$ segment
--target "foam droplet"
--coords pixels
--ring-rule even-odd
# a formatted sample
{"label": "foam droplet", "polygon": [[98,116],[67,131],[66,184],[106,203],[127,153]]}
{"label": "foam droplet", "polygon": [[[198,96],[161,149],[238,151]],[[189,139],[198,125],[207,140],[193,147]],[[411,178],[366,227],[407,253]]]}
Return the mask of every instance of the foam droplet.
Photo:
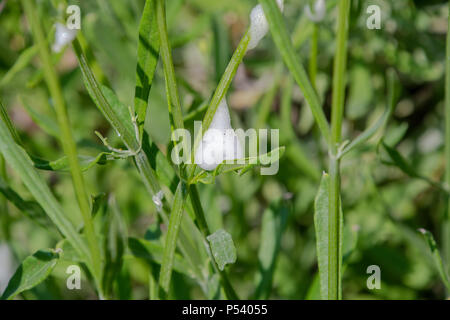
{"label": "foam droplet", "polygon": [[243,158],[244,154],[243,149],[238,137],[232,128],[227,104],[225,98],[223,98],[218,107],[212,121],[210,126],[203,136],[202,140],[195,153],[195,163],[205,170],[213,170],[225,160],[234,160]]}
{"label": "foam droplet", "polygon": [[162,200],[164,196],[164,194],[162,190],[159,190],[154,196],[153,194],[152,200],[154,203],[156,207],[158,212],[162,210],[162,206],[163,206]]}
{"label": "foam droplet", "polygon": [[71,42],[75,39],[77,33],[77,29],[69,29],[64,25],[60,23],[56,23],[55,26],[56,27],[55,38],[54,43],[52,47],[52,50],[57,53],[61,51],[65,45],[69,44]]}
{"label": "foam droplet", "polygon": [[[266,35],[269,29],[269,26],[262,7],[259,3],[252,10],[250,14],[250,25],[249,32],[250,40],[247,49],[250,50],[256,47],[261,39]],[[283,0],[277,0],[277,4],[282,12],[284,8]]]}

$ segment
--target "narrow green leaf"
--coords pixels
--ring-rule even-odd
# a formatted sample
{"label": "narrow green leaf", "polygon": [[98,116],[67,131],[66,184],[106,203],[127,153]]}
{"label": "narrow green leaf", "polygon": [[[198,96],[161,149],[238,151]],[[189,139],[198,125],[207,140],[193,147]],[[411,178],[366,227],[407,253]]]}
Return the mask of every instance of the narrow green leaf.
{"label": "narrow green leaf", "polygon": [[450,194],[450,192],[446,186],[440,182],[434,181],[418,172],[416,170],[401,153],[394,148],[390,147],[383,141],[381,141],[381,145],[386,152],[389,157],[390,161],[382,160],[383,164],[395,166],[398,168],[410,177],[422,180],[426,182],[432,186],[447,194]]}
{"label": "narrow green leaf", "polygon": [[8,186],[0,175],[0,193],[20,210],[24,214],[29,218],[34,221],[36,221],[39,225],[47,227],[49,222],[44,210],[42,208],[37,202],[33,201],[27,201],[22,198],[18,193]]}
{"label": "narrow green leaf", "polygon": [[[328,299],[328,222],[329,200],[329,176],[327,173],[323,173],[318,192],[317,193],[314,204],[314,221],[316,237],[317,256],[319,269],[321,298],[324,300]],[[340,250],[342,253],[343,217],[341,213],[340,229],[341,228],[339,243]]]}
{"label": "narrow green leaf", "polygon": [[21,264],[9,282],[1,298],[3,300],[10,300],[22,292],[31,289],[46,279],[51,273],[59,259],[59,253],[49,249],[47,250],[39,250],[31,256],[28,256]]}
{"label": "narrow green leaf", "polygon": [[156,0],[147,0],[143,12],[139,27],[139,38],[137,54],[138,58],[136,70],[136,80],[134,105],[138,120],[138,124],[141,138],[142,136],[148,103],[148,99],[153,79],[159,56],[159,36],[156,21]]}
{"label": "narrow green leaf", "polygon": [[356,148],[371,138],[377,131],[385,126],[395,109],[399,94],[399,89],[398,78],[394,70],[390,69],[387,74],[388,86],[388,97],[387,106],[385,111],[381,117],[375,122],[375,124],[368,128],[342,150],[339,155],[341,157],[350,151]]}
{"label": "narrow green leaf", "polygon": [[446,270],[447,270],[442,260],[441,255],[438,248],[433,236],[431,232],[422,228],[418,230],[418,231],[423,234],[424,237],[432,254],[436,269],[438,272],[446,288],[450,291],[450,280]]}
{"label": "narrow green leaf", "polygon": [[289,213],[287,207],[280,203],[273,203],[264,211],[262,219],[262,225],[260,239],[260,244],[258,253],[259,271],[259,279],[254,298],[257,299],[268,299],[272,288],[272,282],[275,265],[279,250],[280,250],[280,244]]}
{"label": "narrow green leaf", "polygon": [[161,266],[159,282],[160,286],[165,292],[167,294],[169,290],[170,283],[176,245],[177,240],[183,213],[184,209],[184,205],[186,200],[187,194],[187,190],[186,185],[182,182],[180,182],[175,193],[170,216],[167,235],[166,236],[164,249],[163,258]]}
{"label": "narrow green leaf", "polygon": [[[147,241],[147,240],[130,237],[128,240],[128,247],[132,254],[136,257],[141,258],[145,260],[149,263],[154,263],[161,264],[163,257],[164,249],[162,245],[154,241]],[[187,262],[183,257],[176,253],[174,255],[173,270],[180,273],[184,274],[190,277],[190,278],[194,278],[194,273],[191,268]]]}
{"label": "narrow green leaf", "polygon": [[87,60],[78,41],[76,39],[73,43],[73,47],[77,56],[82,73],[85,85],[91,97],[98,108],[114,129],[128,148],[135,151],[139,149],[139,144],[136,137],[131,120],[131,116],[128,109],[120,102],[114,93],[109,88],[98,83],[91,69],[88,64]]}
{"label": "narrow green leaf", "polygon": [[49,117],[41,113],[35,111],[29,104],[24,102],[22,98],[20,98],[20,100],[25,109],[34,122],[47,133],[56,138],[59,139],[61,138],[61,134],[60,130],[56,121]]}
{"label": "narrow green leaf", "polygon": [[271,159],[271,163],[277,162],[283,155],[285,151],[285,147],[279,147],[265,154],[257,156],[237,160],[234,162],[244,162],[242,163],[228,163],[225,161],[217,166],[213,171],[202,170],[197,174],[190,180],[190,184],[194,184],[200,182],[206,184],[211,184],[215,182],[215,178],[220,175],[225,173],[234,172],[240,175],[243,175],[251,169],[257,166],[267,166],[267,159]]}
{"label": "narrow green leaf", "polygon": [[24,50],[20,55],[14,64],[7,72],[2,78],[0,81],[0,87],[2,87],[9,83],[14,77],[15,75],[29,65],[33,58],[37,55],[38,51],[38,47],[35,45]]}
{"label": "narrow green leaf", "polygon": [[109,209],[104,222],[105,229],[104,227],[103,233],[105,237],[104,242],[105,262],[103,276],[103,284],[104,292],[108,295],[110,295],[112,291],[114,281],[120,272],[123,262],[122,258],[127,244],[127,228],[125,222],[116,202],[114,197],[111,196],[108,202]]}
{"label": "narrow green leaf", "polygon": [[[82,255],[89,256],[86,246],[72,224],[67,218],[62,209],[42,177],[37,172],[33,166],[33,162],[27,154],[14,140],[10,132],[11,128],[2,116],[0,122],[0,144],[2,147],[0,150],[8,163],[27,187],[36,200],[41,206],[49,217],[59,230],[74,246]],[[1,114],[6,114],[6,112],[0,103]]]}
{"label": "narrow green leaf", "polygon": [[[113,153],[107,152],[100,152],[96,157],[78,155],[78,158],[80,165],[82,171],[86,171],[90,169],[96,165],[105,165],[109,161],[118,159]],[[69,172],[70,170],[69,163],[67,157],[65,156],[59,159],[52,161],[50,161],[31,156],[35,167],[42,170],[57,171]]]}
{"label": "narrow green leaf", "polygon": [[237,258],[236,253],[236,249],[234,243],[230,234],[222,229],[220,229],[215,232],[207,237],[207,239],[210,244],[211,251],[216,263],[221,271],[223,271],[226,264],[231,264],[235,263]]}
{"label": "narrow green leaf", "polygon": [[178,91],[172,57],[171,47],[168,38],[166,21],[165,2],[164,0],[156,0],[157,15],[157,23],[161,48],[161,58],[163,62],[163,66],[166,88],[166,93],[172,129],[184,128],[183,116]]}
{"label": "narrow green leaf", "polygon": [[293,46],[286,28],[284,20],[278,7],[275,0],[259,0],[263,8],[264,12],[269,24],[269,27],[275,43],[282,56],[284,61],[300,88],[313,114],[325,140],[329,143],[330,135],[330,130],[329,125],[320,104],[319,99],[313,88],[304,68],[299,61],[298,57]]}

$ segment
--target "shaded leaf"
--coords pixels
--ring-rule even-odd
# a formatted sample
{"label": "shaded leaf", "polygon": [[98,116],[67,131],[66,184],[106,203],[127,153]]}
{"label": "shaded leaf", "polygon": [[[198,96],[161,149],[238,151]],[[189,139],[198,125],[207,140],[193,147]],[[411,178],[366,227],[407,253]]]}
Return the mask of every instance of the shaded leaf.
{"label": "shaded leaf", "polygon": [[279,203],[274,203],[264,211],[262,219],[262,226],[260,240],[260,244],[258,253],[259,271],[260,277],[255,294],[255,299],[268,299],[271,291],[272,281],[276,260],[280,248],[280,244],[289,213],[287,207]]}
{"label": "shaded leaf", "polygon": [[18,193],[8,186],[0,175],[0,192],[24,214],[31,219],[36,222],[40,225],[44,227],[48,227],[49,221],[46,215],[44,210],[42,208],[37,202],[33,201],[27,201],[22,198]]}
{"label": "shaded leaf", "polygon": [[[328,299],[328,230],[329,222],[328,224],[329,208],[329,176],[327,173],[323,173],[318,192],[317,193],[314,204],[314,221],[316,237],[317,256],[318,260],[320,283],[320,288],[321,298],[324,300]],[[340,230],[339,249],[342,253],[343,231],[343,217],[342,210],[340,207]]]}
{"label": "shaded leaf", "polygon": [[442,260],[441,255],[438,248],[433,236],[429,231],[422,228],[418,231],[423,234],[425,239],[432,254],[436,269],[438,272],[446,288],[450,291],[450,284],[449,275],[448,275],[446,270],[447,270]]}
{"label": "shaded leaf", "polygon": [[225,265],[235,263],[237,258],[236,253],[236,249],[233,242],[231,235],[223,229],[220,229],[215,232],[207,237],[207,239],[210,244],[211,251],[214,258],[220,270],[224,270]]}
{"label": "shaded leaf", "polygon": [[[100,152],[96,157],[78,155],[78,158],[80,165],[82,171],[86,171],[90,169],[96,165],[103,165],[110,161],[118,159],[119,158],[112,153],[108,152]],[[42,170],[57,171],[69,172],[70,168],[68,160],[66,156],[56,160],[52,161],[41,159],[37,157],[31,156],[35,167]]]}
{"label": "shaded leaf", "polygon": [[159,56],[159,36],[156,21],[156,0],[147,0],[143,12],[139,27],[139,38],[137,55],[136,80],[134,105],[135,103],[135,111],[138,117],[140,134],[142,137],[142,133],[148,104],[148,98]]}
{"label": "shaded leaf", "polygon": [[33,166],[33,162],[27,154],[16,142],[11,133],[15,131],[10,121],[2,104],[0,103],[1,114],[0,121],[0,144],[2,147],[0,149],[5,159],[11,167],[21,179],[31,193],[44,210],[50,219],[64,236],[69,239],[78,252],[85,256],[89,256],[87,246],[76,231],[74,227],[53,195],[44,180]]}
{"label": "shaded leaf", "polygon": [[[164,250],[164,247],[156,241],[147,241],[147,240],[130,237],[128,240],[128,247],[132,254],[136,257],[141,258],[145,260],[150,263],[154,263],[161,264]],[[186,275],[190,277],[195,277],[188,263],[179,254],[175,253],[174,258],[173,269],[178,272]]]}
{"label": "shaded leaf", "polygon": [[[265,166],[267,159],[271,159],[271,163],[277,162],[281,158],[285,151],[285,147],[279,147],[265,154],[254,157],[250,157],[233,161],[237,163],[231,163],[229,164],[225,161],[221,164],[217,166],[215,170],[211,171],[203,170],[203,169],[197,174],[196,174],[189,183],[194,184],[200,182],[206,184],[211,184],[215,182],[215,179],[218,175],[230,172],[234,172],[241,176],[247,172],[251,169],[257,166]],[[243,163],[238,163],[242,161]]]}
{"label": "shaded leaf", "polygon": [[49,249],[47,250],[40,250],[25,259],[21,264],[9,282],[1,298],[2,300],[11,299],[22,292],[31,289],[46,279],[51,273],[59,259],[59,253]]}

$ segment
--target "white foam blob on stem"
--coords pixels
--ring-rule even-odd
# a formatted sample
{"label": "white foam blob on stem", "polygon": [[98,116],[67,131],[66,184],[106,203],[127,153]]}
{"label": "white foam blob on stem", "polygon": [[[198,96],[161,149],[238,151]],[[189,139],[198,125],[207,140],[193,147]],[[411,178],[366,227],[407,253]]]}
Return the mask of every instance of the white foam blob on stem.
{"label": "white foam blob on stem", "polygon": [[314,13],[312,12],[310,7],[308,3],[306,6],[305,11],[306,16],[312,21],[315,22],[319,22],[323,20],[325,16],[326,10],[325,0],[316,0],[314,4]]}
{"label": "white foam blob on stem", "polygon": [[244,154],[242,146],[237,135],[231,126],[230,116],[225,98],[223,98],[218,107],[212,121],[210,126],[203,136],[202,140],[195,153],[195,163],[205,170],[213,170],[221,163],[226,160],[234,160],[243,158]]}
{"label": "white foam blob on stem", "polygon": [[[262,7],[259,3],[252,10],[250,14],[250,25],[249,32],[250,40],[247,49],[250,50],[256,47],[261,39],[266,35],[269,29],[269,26]],[[281,11],[283,11],[284,5],[282,0],[277,0],[277,4]]]}
{"label": "white foam blob on stem", "polygon": [[54,45],[53,43],[52,50],[57,53],[61,51],[63,47],[72,42],[75,38],[77,33],[77,29],[69,29],[64,25],[60,23],[56,23],[55,26],[56,27]]}
{"label": "white foam blob on stem", "polygon": [[154,203],[158,211],[158,212],[162,210],[163,205],[162,200],[164,196],[164,194],[162,190],[159,190],[154,196],[153,194],[152,200]]}

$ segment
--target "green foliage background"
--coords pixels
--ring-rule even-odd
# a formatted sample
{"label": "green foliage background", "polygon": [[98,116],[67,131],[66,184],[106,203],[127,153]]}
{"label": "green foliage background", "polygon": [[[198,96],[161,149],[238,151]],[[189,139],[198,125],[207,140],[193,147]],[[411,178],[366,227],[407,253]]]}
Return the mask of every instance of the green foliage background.
{"label": "green foliage background", "polygon": [[[352,2],[349,38],[348,77],[343,138],[352,139],[380,117],[386,106],[386,71],[392,67],[399,76],[401,91],[395,111],[386,128],[362,147],[350,153],[342,162],[342,198],[348,253],[343,281],[343,296],[347,299],[440,299],[446,297],[445,288],[436,269],[426,243],[417,229],[424,228],[431,231],[441,247],[443,221],[447,220],[446,193],[434,184],[416,177],[423,176],[436,183],[444,180],[444,101],[445,45],[448,10],[445,1],[409,1],[356,0]],[[326,149],[298,87],[288,90],[290,79],[269,33],[256,49],[247,54],[228,94],[234,127],[250,128],[256,125],[280,129],[281,142],[286,148],[277,176],[261,176],[257,168],[241,176],[231,172],[218,177],[214,185],[199,185],[200,197],[211,232],[224,228],[231,235],[237,252],[236,263],[225,266],[231,282],[241,298],[300,299],[320,299],[314,223],[314,200],[327,159]],[[167,23],[183,111],[185,115],[207,103],[248,23],[248,15],[255,1],[168,0],[167,5]],[[33,44],[29,28],[19,1],[8,1],[0,16],[0,95],[28,153],[43,159],[54,160],[62,158],[53,106],[43,79],[40,60],[36,57],[15,73],[13,67],[23,52]],[[83,33],[110,86],[125,105],[133,105],[139,22],[145,1],[69,1],[81,7]],[[115,160],[91,168],[84,172],[89,194],[113,194],[126,226],[128,236],[161,243],[161,235],[167,228],[158,218],[155,206],[130,160]],[[110,145],[120,145],[120,140],[96,108],[85,88],[75,55],[69,46],[56,63],[79,153],[94,156],[105,149],[93,132],[98,131],[109,138]],[[0,242],[11,247],[16,264],[43,248],[54,248],[61,237],[42,214],[29,215],[24,209],[20,210],[0,195]],[[114,299],[144,299],[148,297],[149,271],[158,264],[138,257],[127,249],[118,276],[113,279]],[[89,299],[97,297],[85,269],[81,291],[67,290],[65,269],[74,262],[62,258],[46,281],[18,296],[27,299]],[[170,131],[162,65],[159,61],[151,91],[145,129],[161,150],[167,153]],[[317,90],[322,100],[325,113],[329,116],[336,13],[332,8],[319,26]],[[309,58],[310,24],[303,14],[306,1],[287,1],[284,13],[286,24],[297,47],[298,58],[306,66]],[[40,171],[75,227],[82,223],[68,172]],[[176,299],[198,299],[206,296],[196,281],[175,268],[170,297]],[[62,1],[37,1],[45,31],[50,31],[55,21],[64,17]],[[368,30],[366,7],[377,3],[382,9],[382,29]],[[34,199],[6,164],[6,183],[28,202]],[[377,264],[381,269],[381,290],[368,290],[366,268]],[[403,155],[415,174],[402,170],[380,143],[380,139]],[[100,210],[95,219],[96,230],[101,234],[108,215]],[[185,123],[190,129],[194,119],[201,120],[201,112]],[[450,253],[441,251],[448,268]],[[274,264],[266,252],[277,254]],[[218,281],[212,277],[208,285],[213,286]]]}

